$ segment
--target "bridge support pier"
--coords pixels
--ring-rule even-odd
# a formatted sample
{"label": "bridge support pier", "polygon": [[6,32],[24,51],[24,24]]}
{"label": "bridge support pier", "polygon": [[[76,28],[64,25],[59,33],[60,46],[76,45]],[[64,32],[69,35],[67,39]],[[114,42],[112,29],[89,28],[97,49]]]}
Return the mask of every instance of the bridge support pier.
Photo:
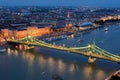
{"label": "bridge support pier", "polygon": [[95,63],[96,60],[97,59],[90,56],[88,60],[89,63]]}

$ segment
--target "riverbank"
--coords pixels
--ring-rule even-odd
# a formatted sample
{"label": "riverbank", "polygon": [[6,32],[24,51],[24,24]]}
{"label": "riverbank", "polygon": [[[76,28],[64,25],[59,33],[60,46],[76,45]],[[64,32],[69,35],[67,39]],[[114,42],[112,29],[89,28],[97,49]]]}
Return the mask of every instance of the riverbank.
{"label": "riverbank", "polygon": [[104,80],[120,80],[120,70],[117,71],[107,78]]}
{"label": "riverbank", "polygon": [[[53,32],[49,33],[50,34],[46,34],[39,36],[34,36],[37,37],[42,40],[49,39],[53,40],[52,39],[64,38],[68,38],[65,36],[74,37],[74,35],[78,32],[82,32],[94,29],[102,27],[102,25],[95,24],[92,26],[87,26],[81,27],[71,26],[67,26],[63,28],[57,28],[55,29],[51,28]],[[2,43],[6,41],[4,39],[3,41],[1,40]],[[57,37],[58,37],[59,38],[57,38]]]}
{"label": "riverbank", "polygon": [[95,24],[94,26],[88,26],[82,27],[84,28],[78,27],[79,28],[74,27],[70,29],[69,28],[65,30],[64,29],[62,30],[57,30],[50,34],[49,34],[39,37],[39,39],[47,41],[46,40],[52,41],[53,40],[63,39],[68,38],[72,38],[78,35],[76,33],[88,31],[94,29],[102,27],[103,26]]}

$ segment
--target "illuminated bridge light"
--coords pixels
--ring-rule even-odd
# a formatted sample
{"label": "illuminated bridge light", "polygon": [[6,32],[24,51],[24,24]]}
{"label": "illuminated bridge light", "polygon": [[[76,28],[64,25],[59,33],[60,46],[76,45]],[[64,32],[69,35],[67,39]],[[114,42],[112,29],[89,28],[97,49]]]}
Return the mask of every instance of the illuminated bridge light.
{"label": "illuminated bridge light", "polygon": [[88,47],[90,48],[91,46],[89,43]]}
{"label": "illuminated bridge light", "polygon": [[31,38],[31,36],[28,36],[28,38]]}

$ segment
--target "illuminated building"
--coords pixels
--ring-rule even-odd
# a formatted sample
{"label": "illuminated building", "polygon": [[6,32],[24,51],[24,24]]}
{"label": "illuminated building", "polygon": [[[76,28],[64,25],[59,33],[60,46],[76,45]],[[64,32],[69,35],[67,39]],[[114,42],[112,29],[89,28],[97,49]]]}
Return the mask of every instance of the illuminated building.
{"label": "illuminated building", "polygon": [[67,17],[70,18],[70,13],[68,11]]}
{"label": "illuminated building", "polygon": [[5,40],[14,39],[13,37],[18,38],[16,39],[21,38],[28,36],[28,35],[35,36],[40,36],[51,33],[52,31],[53,30],[49,27],[48,26],[43,28],[39,28],[35,26],[29,26],[27,29],[23,30],[12,30],[6,29],[2,29],[0,33],[1,33],[0,36],[0,40],[4,39],[5,38],[7,39]]}
{"label": "illuminated building", "polygon": [[40,28],[39,28],[35,26],[31,26],[29,27],[25,30],[17,31],[18,30],[15,31],[16,37],[17,38],[22,38],[29,35],[34,36],[40,36],[51,33],[52,31],[50,27]]}

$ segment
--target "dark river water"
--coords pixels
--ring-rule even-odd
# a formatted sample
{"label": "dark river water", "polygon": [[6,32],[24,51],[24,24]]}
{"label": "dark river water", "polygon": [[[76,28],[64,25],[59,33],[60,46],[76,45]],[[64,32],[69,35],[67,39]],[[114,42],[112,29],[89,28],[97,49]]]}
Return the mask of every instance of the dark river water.
{"label": "dark river water", "polygon": [[[88,61],[88,57],[83,56],[71,53],[66,51],[62,51],[58,50],[45,48],[41,47],[35,47],[34,49],[28,50],[24,50],[20,49],[20,50],[10,47],[8,47],[5,53],[0,53],[0,80],[103,80],[117,70],[120,69],[120,64],[117,64],[117,63],[99,59],[98,58],[95,64],[89,64]],[[108,31],[105,31],[104,28],[100,28],[82,33],[82,38],[85,41],[81,42],[78,42],[78,41],[81,37],[79,34],[77,37],[72,38],[64,39],[57,41],[51,42],[54,43],[57,45],[62,45],[64,44],[69,47],[78,46],[85,46],[95,41],[97,46],[114,54],[120,55],[120,24],[116,23],[117,24],[107,25],[108,29]]]}

